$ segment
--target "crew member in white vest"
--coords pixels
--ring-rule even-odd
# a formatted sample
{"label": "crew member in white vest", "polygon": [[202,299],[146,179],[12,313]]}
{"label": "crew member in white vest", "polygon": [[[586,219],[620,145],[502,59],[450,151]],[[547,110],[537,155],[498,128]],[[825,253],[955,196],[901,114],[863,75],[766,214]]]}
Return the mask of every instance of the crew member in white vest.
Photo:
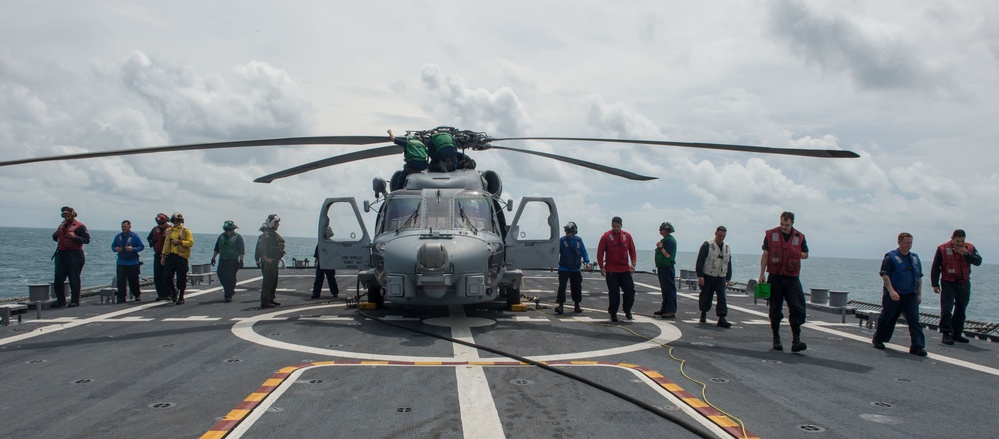
{"label": "crew member in white vest", "polygon": [[723,241],[727,234],[727,230],[723,225],[716,228],[715,237],[704,242],[699,251],[695,268],[701,290],[699,297],[700,323],[706,323],[706,314],[711,308],[713,296],[717,295],[716,314],[718,318],[717,325],[724,328],[728,328],[732,325],[726,320],[727,312],[726,287],[731,283],[732,274],[731,251],[728,244]]}

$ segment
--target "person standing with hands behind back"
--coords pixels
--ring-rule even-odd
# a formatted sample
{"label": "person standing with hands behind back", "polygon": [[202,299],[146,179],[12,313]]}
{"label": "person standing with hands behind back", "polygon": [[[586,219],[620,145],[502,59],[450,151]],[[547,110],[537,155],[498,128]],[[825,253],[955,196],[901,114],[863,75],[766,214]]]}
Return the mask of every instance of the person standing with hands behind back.
{"label": "person standing with hands behind back", "polygon": [[278,281],[278,265],[285,252],[285,241],[277,232],[280,222],[280,217],[276,214],[270,214],[260,228],[261,234],[258,240],[255,253],[255,259],[262,270],[261,301],[260,308],[272,308],[281,304],[275,300]]}

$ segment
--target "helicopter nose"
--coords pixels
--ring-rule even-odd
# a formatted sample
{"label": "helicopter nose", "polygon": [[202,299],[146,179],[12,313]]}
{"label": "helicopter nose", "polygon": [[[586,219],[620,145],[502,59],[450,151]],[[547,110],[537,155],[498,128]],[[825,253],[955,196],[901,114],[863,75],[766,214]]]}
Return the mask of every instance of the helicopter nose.
{"label": "helicopter nose", "polygon": [[425,243],[418,248],[417,259],[421,271],[440,271],[446,267],[448,262],[448,256],[446,248],[440,243]]}

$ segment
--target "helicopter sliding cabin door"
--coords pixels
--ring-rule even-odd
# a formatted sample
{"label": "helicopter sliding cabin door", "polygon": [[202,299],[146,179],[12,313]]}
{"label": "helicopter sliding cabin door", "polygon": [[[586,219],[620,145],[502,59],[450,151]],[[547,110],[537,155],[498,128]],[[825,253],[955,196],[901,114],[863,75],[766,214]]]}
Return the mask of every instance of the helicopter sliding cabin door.
{"label": "helicopter sliding cabin door", "polygon": [[556,266],[558,262],[559,219],[556,207],[552,198],[524,197],[521,202],[505,240],[506,248],[506,261],[508,268],[517,269],[546,269]]}
{"label": "helicopter sliding cabin door", "polygon": [[351,198],[327,198],[321,210],[318,225],[318,238],[319,260],[321,268],[338,269],[355,269],[362,270],[370,268],[370,245],[371,241],[355,200]]}

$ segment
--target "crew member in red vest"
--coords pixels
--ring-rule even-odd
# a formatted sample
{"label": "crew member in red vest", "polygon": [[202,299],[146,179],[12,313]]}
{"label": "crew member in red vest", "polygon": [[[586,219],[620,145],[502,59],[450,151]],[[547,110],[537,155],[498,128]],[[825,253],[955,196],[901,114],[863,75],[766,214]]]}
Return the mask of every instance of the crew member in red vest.
{"label": "crew member in red vest", "polygon": [[157,294],[156,301],[171,300],[172,292],[166,287],[162,254],[167,231],[173,226],[169,222],[169,217],[164,213],[159,213],[155,218],[157,225],[152,228],[146,238],[149,245],[154,250],[153,265],[153,282]]}
{"label": "crew member in red vest", "polygon": [[970,300],[971,285],[970,281],[971,265],[980,266],[983,260],[974,245],[966,242],[966,234],[964,230],[958,229],[953,232],[950,240],[938,246],[935,253],[931,270],[931,281],[934,293],[939,294],[941,311],[940,318],[940,330],[942,334],[942,343],[952,346],[955,342],[968,343],[969,339],[963,336],[966,308]]}
{"label": "crew member in red vest", "polygon": [[53,257],[55,265],[54,281],[53,285],[57,301],[52,307],[61,307],[67,305],[65,295],[65,282],[68,276],[71,294],[69,306],[78,306],[80,298],[82,269],[85,264],[85,255],[83,249],[83,244],[89,244],[91,238],[84,224],[76,220],[77,214],[73,208],[65,206],[60,209],[63,221],[52,235],[53,240],[57,243],[57,249]]}
{"label": "crew member in red vest", "polygon": [[[783,318],[783,303],[787,302],[792,333],[792,352],[798,352],[807,349],[807,345],[800,340],[801,325],[805,323],[805,303],[803,291],[799,278],[801,261],[808,258],[808,249],[804,234],[793,228],[794,213],[785,211],[780,215],[780,226],[767,231],[763,242],[760,269],[759,283],[769,283],[771,293],[769,314],[773,336],[773,350],[783,350],[779,334],[780,324]],[[763,271],[769,272],[769,277],[765,280]]]}

